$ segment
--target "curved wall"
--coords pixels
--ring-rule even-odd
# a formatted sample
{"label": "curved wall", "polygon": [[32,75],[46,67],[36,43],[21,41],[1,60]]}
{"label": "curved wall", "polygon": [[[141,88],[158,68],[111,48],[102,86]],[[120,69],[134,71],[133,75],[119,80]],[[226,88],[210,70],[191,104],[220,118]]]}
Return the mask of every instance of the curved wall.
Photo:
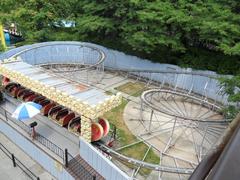
{"label": "curved wall", "polygon": [[[126,55],[124,53],[109,49],[103,47],[95,44],[82,42],[68,42],[70,41],[61,42],[55,41],[57,42],[47,42],[24,46],[13,49],[0,55],[0,60],[4,59],[9,58],[22,51],[25,51],[19,55],[22,59],[30,64],[34,65],[52,63],[68,63],[93,64],[97,63],[100,55],[98,51],[87,47],[82,46],[88,46],[99,49],[106,55],[105,60],[103,63],[105,67],[112,68],[118,70],[125,70],[127,69],[133,74],[163,83],[163,82],[171,85],[176,88],[180,88],[200,94],[207,97],[224,104],[228,104],[227,97],[228,96],[220,94],[221,88],[217,79],[216,80],[217,75],[215,72],[209,71],[196,71],[190,68],[184,69],[179,67],[175,65],[155,63],[145,59],[141,59],[135,56]],[[131,69],[146,70],[150,70],[151,71],[155,70],[160,71],[172,71],[169,73],[163,73],[159,72],[155,73],[143,72],[131,72]],[[189,72],[189,74],[180,73],[180,74],[173,73],[173,71]],[[200,73],[203,75],[196,75],[196,73]]]}

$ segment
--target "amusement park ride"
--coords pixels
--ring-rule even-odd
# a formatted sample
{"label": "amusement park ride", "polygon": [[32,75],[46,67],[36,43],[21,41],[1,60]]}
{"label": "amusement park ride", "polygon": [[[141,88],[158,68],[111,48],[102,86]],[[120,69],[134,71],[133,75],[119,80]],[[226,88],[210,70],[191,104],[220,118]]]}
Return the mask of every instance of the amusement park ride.
{"label": "amusement park ride", "polygon": [[[230,119],[226,118],[222,112],[222,108],[227,102],[218,85],[216,74],[208,74],[197,71],[193,72],[180,69],[169,69],[171,65],[164,69],[145,69],[138,66],[142,61],[133,64],[136,69],[126,68],[125,56],[118,61],[108,53],[108,59],[102,49],[89,43],[69,42],[49,42],[28,46],[13,53],[5,53],[0,64],[0,74],[4,77],[2,83],[5,92],[19,101],[32,101],[42,105],[41,114],[47,117],[53,126],[59,125],[76,135],[81,137],[92,144],[96,150],[100,150],[112,158],[112,162],[128,164],[133,168],[127,173],[134,177],[150,177],[148,173],[139,175],[140,168],[156,174],[159,179],[173,177],[177,179],[188,179],[198,165],[215,145],[230,123]],[[121,133],[116,138],[116,131],[120,132],[120,127],[111,125],[111,130],[108,122],[102,115],[122,103],[122,94],[127,103],[121,116],[130,133],[137,138],[133,140],[120,145]],[[116,88],[127,82],[144,82],[143,92],[137,98],[124,93],[118,94]],[[142,151],[143,159],[137,159],[122,152],[127,151],[137,152],[142,144],[146,145],[146,152]],[[150,150],[159,156],[160,162],[153,163],[144,160]],[[106,92],[112,92],[117,95],[110,95]],[[117,139],[116,143],[112,142]]]}
{"label": "amusement park ride", "polygon": [[2,84],[6,93],[13,97],[18,99],[23,102],[32,101],[41,105],[42,105],[41,113],[61,126],[66,128],[71,132],[79,136],[80,135],[90,142],[97,141],[104,137],[106,137],[109,132],[110,126],[107,120],[100,117],[107,111],[121,103],[121,94],[109,96],[103,92],[83,84],[75,84],[62,78],[56,76],[49,73],[45,73],[43,69],[28,64],[20,61],[14,61],[1,64],[0,71],[4,75]]}

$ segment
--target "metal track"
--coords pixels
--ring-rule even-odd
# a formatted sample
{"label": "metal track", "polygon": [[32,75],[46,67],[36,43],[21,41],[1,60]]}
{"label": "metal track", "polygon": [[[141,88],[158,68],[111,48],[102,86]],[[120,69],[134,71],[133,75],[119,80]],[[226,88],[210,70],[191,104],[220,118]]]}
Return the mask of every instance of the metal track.
{"label": "metal track", "polygon": [[107,153],[109,153],[113,156],[119,159],[137,166],[146,168],[158,171],[168,172],[171,173],[188,174],[193,174],[191,173],[195,170],[192,168],[180,168],[170,167],[159,165],[149,163],[138,160],[131,158],[125,156],[113,150],[102,144],[98,143],[98,148],[99,148],[103,151]]}

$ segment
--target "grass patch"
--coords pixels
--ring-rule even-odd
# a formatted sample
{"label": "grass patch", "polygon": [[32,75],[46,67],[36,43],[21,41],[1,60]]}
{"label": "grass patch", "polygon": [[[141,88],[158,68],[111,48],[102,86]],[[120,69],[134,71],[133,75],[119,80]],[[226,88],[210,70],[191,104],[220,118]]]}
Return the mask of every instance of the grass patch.
{"label": "grass patch", "polygon": [[[109,120],[109,122],[117,127],[117,134],[119,145],[122,146],[132,143],[137,141],[137,139],[131,132],[126,125],[124,121],[123,116],[124,109],[128,102],[127,100],[123,99],[122,104],[121,104],[110,111],[106,113],[105,113],[103,117]],[[125,148],[119,151],[121,153],[125,155],[136,159],[141,160],[143,159],[144,155],[148,149],[147,145],[142,142],[128,148]],[[154,163],[158,164],[160,160],[159,156],[151,149],[150,149],[145,159],[145,162]],[[151,173],[151,170],[145,168],[141,168],[139,172],[142,174],[147,174]],[[127,165],[132,168],[132,165]]]}
{"label": "grass patch", "polygon": [[[135,145],[130,147],[125,148],[119,151],[120,152],[125,155],[140,160],[142,160],[144,155],[148,148],[148,146],[147,146],[143,143],[139,143]],[[138,152],[141,152],[139,155],[136,151],[136,148]]]}
{"label": "grass patch", "polygon": [[[125,155],[140,160],[142,160],[144,156],[148,149],[148,146],[142,142],[140,143],[139,143],[135,145],[128,148],[125,148],[119,151],[120,152]],[[150,149],[144,161],[147,162],[152,163],[159,164],[159,160],[160,160],[159,156],[157,156],[153,150],[154,149]],[[140,157],[136,152],[136,148],[138,152],[142,152],[141,153]],[[135,148],[132,148],[133,147]]]}
{"label": "grass patch", "polygon": [[117,136],[119,137],[118,141],[119,140],[121,146],[124,145],[128,144],[132,142],[135,142],[136,138],[135,137],[130,131],[126,125],[124,121],[123,116],[124,109],[128,102],[127,100],[123,99],[121,104],[118,106],[114,108],[110,111],[104,114],[103,117],[109,120],[110,124],[112,124],[116,126],[117,128]]}
{"label": "grass patch", "polygon": [[144,83],[136,82],[137,83],[130,82],[128,82],[115,88],[117,90],[123,92],[132,96],[133,96],[137,97],[141,95],[144,90],[146,89]]}
{"label": "grass patch", "polygon": [[[119,151],[121,153],[127,156],[140,160],[142,160],[144,156],[148,149],[148,146],[142,142],[128,148],[125,148]],[[143,160],[146,162],[155,164],[159,164],[160,160],[160,157],[152,150],[154,149],[150,149],[145,159]],[[148,175],[150,174],[152,170],[145,168],[140,168],[139,173],[143,175]]]}

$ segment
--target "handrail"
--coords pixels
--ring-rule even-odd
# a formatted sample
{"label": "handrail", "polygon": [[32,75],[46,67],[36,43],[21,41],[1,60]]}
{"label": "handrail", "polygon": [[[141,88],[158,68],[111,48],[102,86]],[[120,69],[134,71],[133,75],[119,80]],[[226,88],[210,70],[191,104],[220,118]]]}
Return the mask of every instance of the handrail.
{"label": "handrail", "polygon": [[[59,157],[63,160],[64,160],[64,153],[63,149],[62,149],[51,141],[40,134],[38,133],[36,133],[36,135],[35,140],[41,144],[49,150]],[[6,114],[3,114],[5,116],[6,120],[9,120],[26,132],[29,134],[30,134],[30,127],[28,126],[24,123],[20,121],[19,123],[11,118],[10,114],[7,110],[3,109],[0,105],[0,110],[3,110]],[[1,115],[3,113],[0,111]]]}
{"label": "handrail", "polygon": [[[36,175],[28,168],[18,159],[1,143],[0,144],[0,148],[4,154],[15,163],[27,176],[34,180],[35,179],[40,180],[40,178]],[[14,159],[12,158],[13,156],[14,158]]]}

